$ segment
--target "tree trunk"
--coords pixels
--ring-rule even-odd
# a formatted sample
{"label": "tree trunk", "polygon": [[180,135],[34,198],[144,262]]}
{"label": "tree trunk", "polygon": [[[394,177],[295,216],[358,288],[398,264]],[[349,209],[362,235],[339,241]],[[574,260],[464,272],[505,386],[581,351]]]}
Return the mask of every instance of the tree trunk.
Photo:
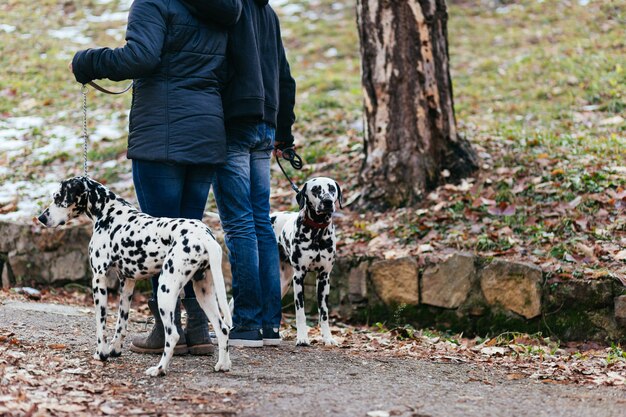
{"label": "tree trunk", "polygon": [[451,81],[449,72],[447,34],[447,11],[445,0],[357,0],[357,16],[361,48],[365,114],[367,125],[365,135],[365,159],[360,175],[362,206],[377,208],[396,207],[413,204],[421,200],[424,194],[445,181],[454,181],[468,176],[477,169],[477,157],[467,141],[459,137],[456,130]]}

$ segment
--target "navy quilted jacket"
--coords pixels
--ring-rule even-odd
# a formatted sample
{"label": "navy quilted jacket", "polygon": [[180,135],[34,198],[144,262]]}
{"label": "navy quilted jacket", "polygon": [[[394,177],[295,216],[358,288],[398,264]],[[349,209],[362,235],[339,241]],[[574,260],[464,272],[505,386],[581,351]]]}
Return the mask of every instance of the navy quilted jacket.
{"label": "navy quilted jacket", "polygon": [[241,12],[241,0],[214,0],[206,2],[213,7],[212,21],[200,21],[180,0],[134,0],[129,14],[125,46],[114,49],[106,48],[90,49],[78,52],[74,57],[72,64],[76,80],[83,84],[93,80],[106,78],[116,81],[134,78],[133,97],[129,125],[128,158],[135,159],[190,164],[217,164],[226,161],[226,138],[220,90],[227,78],[225,60],[227,41],[226,26],[236,23]]}
{"label": "navy quilted jacket", "polygon": [[[279,21],[275,13],[266,0],[242,0],[243,7],[239,21],[229,29],[228,49],[229,73],[229,80],[222,94],[227,127],[237,123],[237,119],[261,119],[275,126],[277,146],[282,149],[293,145],[294,140],[291,131],[295,118],[294,110],[296,90],[296,85],[290,71],[281,37]],[[210,18],[213,14],[210,9],[211,1],[205,0],[183,0],[194,9],[199,17]]]}

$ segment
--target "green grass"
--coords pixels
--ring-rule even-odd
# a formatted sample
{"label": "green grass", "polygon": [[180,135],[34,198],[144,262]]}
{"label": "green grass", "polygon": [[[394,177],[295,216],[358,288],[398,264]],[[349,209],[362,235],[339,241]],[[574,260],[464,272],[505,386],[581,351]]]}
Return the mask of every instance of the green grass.
{"label": "green grass", "polygon": [[[626,187],[625,176],[611,173],[608,167],[626,162],[626,124],[615,117],[626,117],[626,46],[623,27],[626,9],[616,1],[591,1],[586,7],[570,0],[519,0],[502,7],[493,7],[491,2],[450,0],[448,30],[457,124],[482,155],[489,154],[474,191],[457,192],[436,217],[406,211],[392,214],[398,219],[389,232],[403,245],[414,245],[427,237],[451,247],[482,252],[506,251],[520,244],[527,244],[530,252],[562,260],[583,236],[601,242],[611,240],[599,227],[581,231],[575,223],[582,216],[594,216],[607,205],[587,195],[600,195]],[[301,173],[287,168],[298,184],[315,175],[329,175],[341,182],[346,199],[357,191],[358,173],[363,159],[362,104],[359,45],[354,4],[324,0],[314,2],[295,0],[289,4],[302,6],[302,13],[280,17],[285,46],[298,87],[295,133],[300,152],[307,164]],[[33,3],[9,0],[0,6],[0,13],[17,29],[12,33],[0,32],[0,64],[5,74],[0,80],[0,113],[4,116],[46,116],[48,125],[60,124],[81,127],[80,88],[66,67],[75,50],[95,46],[118,46],[124,42],[113,38],[108,30],[124,26],[119,22],[87,23],[82,34],[93,38],[93,44],[79,45],[49,36],[48,31],[81,25],[87,13],[95,15],[118,9],[116,0],[106,5],[85,1],[74,11],[65,12],[63,0],[39,0],[33,14]],[[80,172],[82,151],[57,153],[34,163],[28,154],[49,141],[38,127],[29,134],[31,146],[20,159],[0,158],[1,162],[12,168],[8,177],[20,179],[35,178],[54,164],[65,164],[71,172]],[[124,160],[126,137],[91,144],[89,155],[96,177],[112,181],[129,172],[130,166],[125,162],[105,169],[98,164],[111,159]],[[130,95],[115,97],[89,92],[89,129],[94,129],[97,123],[129,108]],[[489,197],[499,204],[515,204],[517,210],[513,216],[492,216],[485,205],[473,207],[475,194],[495,190]],[[364,243],[377,236],[366,228],[371,219],[361,218],[344,225],[343,232]],[[579,197],[584,196],[576,210],[560,219],[537,217]],[[275,209],[292,209],[292,196],[284,194],[272,202]],[[288,184],[277,169],[273,175],[273,190],[288,190]],[[467,217],[484,228],[468,235]],[[522,191],[515,189],[520,182],[532,178]],[[501,175],[497,169],[512,170]],[[427,209],[437,203],[425,202]],[[510,229],[513,235],[500,232]]]}

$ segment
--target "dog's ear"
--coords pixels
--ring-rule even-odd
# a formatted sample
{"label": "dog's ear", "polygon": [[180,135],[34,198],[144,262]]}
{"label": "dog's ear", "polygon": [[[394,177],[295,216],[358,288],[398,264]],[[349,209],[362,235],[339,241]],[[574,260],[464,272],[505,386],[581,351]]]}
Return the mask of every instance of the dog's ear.
{"label": "dog's ear", "polygon": [[299,206],[300,210],[302,210],[305,206],[308,198],[307,195],[307,184],[305,183],[302,189],[298,192],[296,196],[296,200]]}
{"label": "dog's ear", "polygon": [[339,206],[342,210],[343,208],[343,197],[341,188],[337,182],[335,180],[335,184],[337,188],[338,192],[338,200]]}
{"label": "dog's ear", "polygon": [[77,202],[79,196],[85,193],[86,189],[86,185],[82,178],[77,177],[70,180],[67,185],[67,202],[70,204]]}

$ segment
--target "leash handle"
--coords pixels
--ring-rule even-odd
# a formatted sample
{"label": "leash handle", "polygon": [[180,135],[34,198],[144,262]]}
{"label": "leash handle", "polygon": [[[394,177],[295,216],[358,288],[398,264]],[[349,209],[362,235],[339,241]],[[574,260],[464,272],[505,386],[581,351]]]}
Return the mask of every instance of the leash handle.
{"label": "leash handle", "polygon": [[93,81],[89,81],[91,82],[88,82],[88,85],[92,86],[93,88],[99,91],[107,94],[116,95],[124,94],[132,88],[135,82],[131,82],[126,88],[121,91],[114,92],[103,87],[102,87]]}
{"label": "leash handle", "polygon": [[303,166],[303,161],[301,157],[295,152],[294,148],[290,147],[283,150],[282,149],[282,154],[283,158],[290,162],[293,168],[297,170],[301,170]]}

